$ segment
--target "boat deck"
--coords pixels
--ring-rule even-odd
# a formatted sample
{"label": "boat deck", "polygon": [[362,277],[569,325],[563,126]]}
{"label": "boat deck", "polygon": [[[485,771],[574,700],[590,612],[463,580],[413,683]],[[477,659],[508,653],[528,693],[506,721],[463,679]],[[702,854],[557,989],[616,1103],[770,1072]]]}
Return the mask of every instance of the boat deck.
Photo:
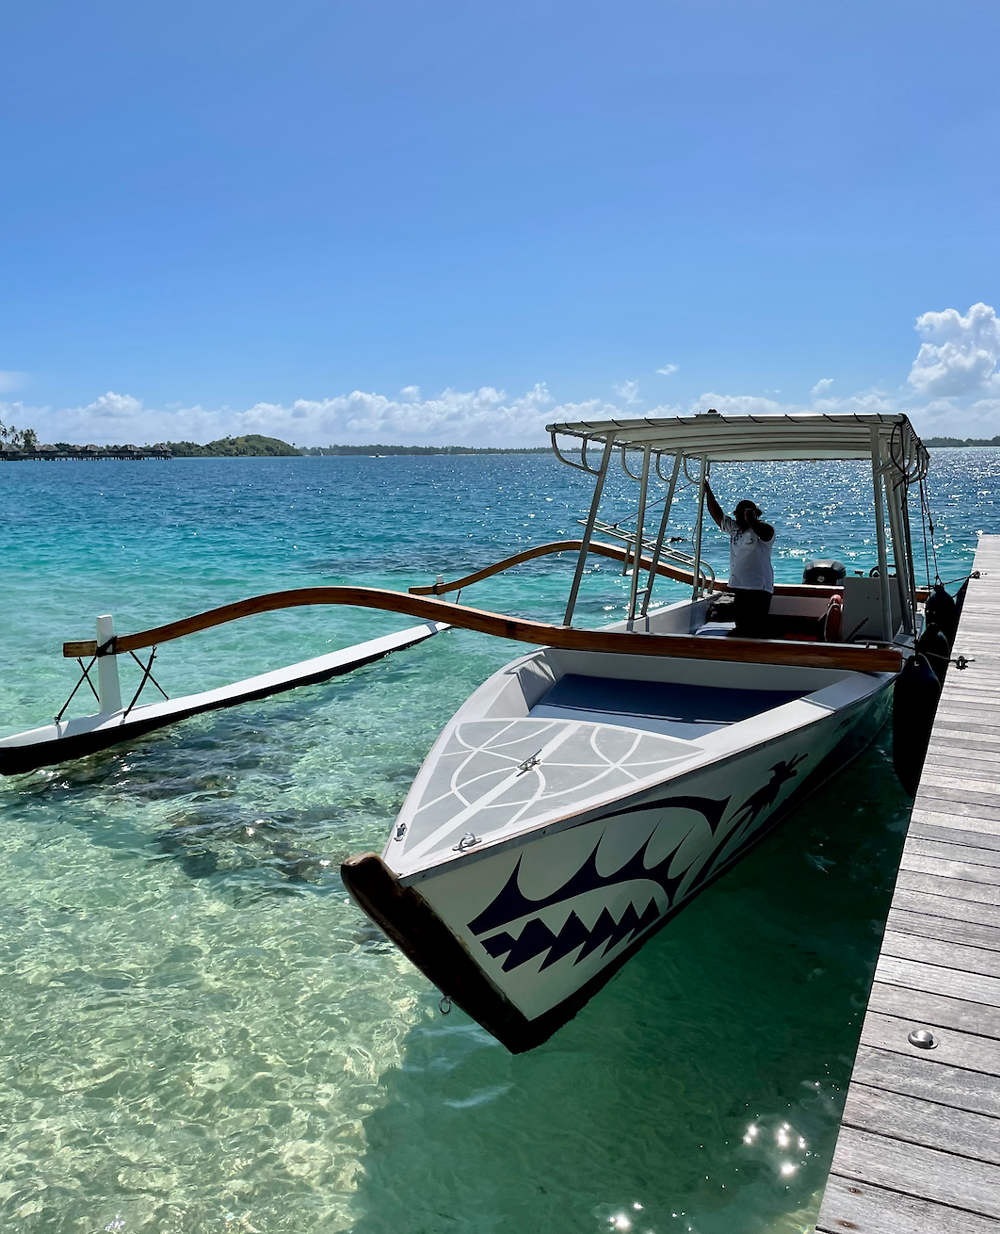
{"label": "boat deck", "polygon": [[[953,652],[975,660],[964,673],[952,668],[946,680],[908,830],[828,1184],[815,1229],[823,1234],[918,1234],[996,1234],[1000,1227],[1000,535],[981,536],[974,567],[982,577],[971,580]],[[911,1044],[908,1035],[923,1029],[933,1036],[931,1049]]]}
{"label": "boat deck", "polygon": [[594,720],[603,723],[615,723],[690,740],[802,697],[804,690],[773,690],[729,688],[662,682],[590,677],[570,673],[563,676],[529,711],[531,717]]}

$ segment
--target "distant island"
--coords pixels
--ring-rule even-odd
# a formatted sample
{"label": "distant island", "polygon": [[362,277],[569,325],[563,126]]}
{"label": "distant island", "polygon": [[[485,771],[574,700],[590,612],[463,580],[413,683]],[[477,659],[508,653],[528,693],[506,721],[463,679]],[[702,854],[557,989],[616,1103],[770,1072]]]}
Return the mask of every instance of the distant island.
{"label": "distant island", "polygon": [[296,456],[302,453],[299,449],[279,439],[258,434],[249,434],[244,436],[228,437],[210,442],[204,445],[189,441],[169,442],[160,443],[160,448],[167,449],[176,457],[261,457]]}
{"label": "distant island", "polygon": [[358,445],[331,445],[324,447],[297,447],[282,440],[257,434],[236,437],[229,437],[211,442],[204,446],[191,442],[165,442],[160,445],[177,457],[272,456],[364,456],[499,454],[549,453],[549,447],[500,448],[461,446],[413,446],[380,444]]}
{"label": "distant island", "polygon": [[377,457],[395,455],[498,455],[521,454],[550,454],[550,447],[515,447],[511,448],[456,446],[408,446],[375,444],[373,445],[333,445],[326,447],[304,448],[296,452],[303,455],[316,456],[373,456]]}
{"label": "distant island", "polygon": [[990,439],[978,439],[974,438],[962,439],[951,437],[936,437],[925,439],[924,444],[928,447],[963,447],[1000,446],[1000,434]]}
{"label": "distant island", "polygon": [[134,444],[81,445],[64,442],[41,444],[33,428],[20,430],[0,423],[0,460],[35,459],[125,459],[187,457],[246,457],[353,456],[384,457],[392,455],[481,455],[544,454],[549,452],[549,447],[412,446],[379,444],[357,445],[331,445],[324,447],[299,447],[277,438],[256,434],[225,437],[203,445],[192,441],[162,442],[141,447]]}

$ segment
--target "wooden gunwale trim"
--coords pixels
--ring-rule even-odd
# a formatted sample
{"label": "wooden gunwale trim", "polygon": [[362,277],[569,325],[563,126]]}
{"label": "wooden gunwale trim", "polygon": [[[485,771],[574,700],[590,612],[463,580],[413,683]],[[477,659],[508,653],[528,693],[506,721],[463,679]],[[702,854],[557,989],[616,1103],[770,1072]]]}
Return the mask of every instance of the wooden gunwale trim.
{"label": "wooden gunwale trim", "polygon": [[[425,598],[378,588],[343,586],[293,589],[256,596],[145,631],[116,636],[108,654],[120,654],[160,644],[248,616],[290,608],[320,605],[345,605],[401,613],[527,644],[570,650],[736,662],[746,662],[878,672],[898,672],[903,662],[900,650],[886,646],[865,646],[728,638],[701,638],[691,635],[627,633],[576,629],[502,615],[434,598]],[[63,643],[63,655],[67,658],[94,656],[97,649],[95,640]]]}
{"label": "wooden gunwale trim", "polygon": [[[548,555],[565,552],[578,552],[583,546],[583,540],[566,540],[540,545],[513,555],[453,581],[408,588],[410,595],[442,595],[452,591],[459,590],[521,564]],[[842,587],[812,584],[776,584],[774,595],[825,598],[844,592]],[[631,560],[631,555],[620,547],[593,540],[589,548],[590,553],[620,561]],[[691,584],[692,573],[660,561],[655,568],[657,574],[685,584]],[[728,581],[716,579],[709,584],[710,590],[724,592],[729,590]],[[652,567],[652,556],[642,555],[639,568],[649,571]],[[926,590],[917,588],[918,602],[926,601],[930,593]]]}

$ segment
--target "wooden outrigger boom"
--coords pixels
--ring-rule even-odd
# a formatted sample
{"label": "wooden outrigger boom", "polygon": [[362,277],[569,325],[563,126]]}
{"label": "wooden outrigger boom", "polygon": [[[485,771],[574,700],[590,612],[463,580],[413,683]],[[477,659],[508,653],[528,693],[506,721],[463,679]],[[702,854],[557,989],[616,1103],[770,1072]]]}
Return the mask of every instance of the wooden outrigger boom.
{"label": "wooden outrigger boom", "polygon": [[[888,645],[857,645],[732,638],[707,640],[690,634],[658,634],[644,637],[641,627],[628,632],[581,629],[512,617],[435,598],[426,598],[379,588],[336,586],[278,591],[236,602],[181,620],[135,634],[114,636],[100,651],[107,656],[148,648],[252,615],[297,607],[324,605],[361,607],[400,613],[535,646],[550,646],[567,650],[695,659],[734,661],[845,669],[856,671],[897,672],[902,665],[901,651]],[[65,642],[62,654],[70,658],[98,655],[96,640]]]}

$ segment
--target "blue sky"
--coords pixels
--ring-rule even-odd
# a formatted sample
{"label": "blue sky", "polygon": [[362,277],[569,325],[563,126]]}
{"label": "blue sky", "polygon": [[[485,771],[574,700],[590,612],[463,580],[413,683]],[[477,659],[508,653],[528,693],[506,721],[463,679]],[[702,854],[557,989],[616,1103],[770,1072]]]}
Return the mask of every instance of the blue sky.
{"label": "blue sky", "polygon": [[927,432],[1000,433],[997,212],[1000,12],[993,0],[928,3],[644,2],[387,3],[381,0],[60,4],[11,4],[0,21],[3,175],[0,179],[0,420],[35,424],[46,439],[141,441],[259,430],[299,441],[536,441],[544,420],[604,412],[686,411],[706,404],[760,410],[822,406],[908,409]]}

